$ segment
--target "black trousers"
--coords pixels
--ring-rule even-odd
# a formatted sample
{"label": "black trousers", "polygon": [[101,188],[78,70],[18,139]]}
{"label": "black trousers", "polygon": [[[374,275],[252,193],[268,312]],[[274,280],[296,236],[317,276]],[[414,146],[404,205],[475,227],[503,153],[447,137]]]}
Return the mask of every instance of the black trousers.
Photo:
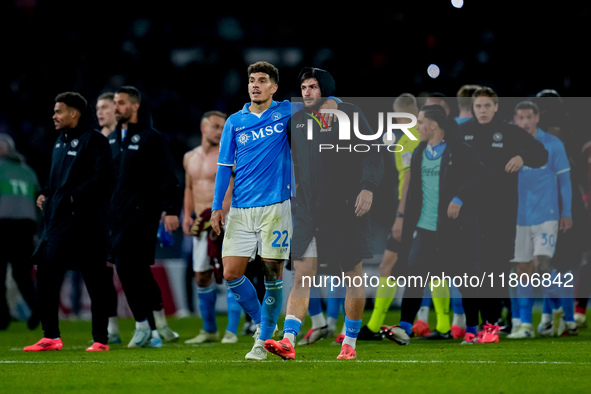
{"label": "black trousers", "polygon": [[[430,271],[430,267],[437,263],[436,242],[436,232],[417,228],[416,233],[416,237],[413,239],[407,262],[407,266],[404,272],[409,276],[421,276],[425,278],[427,273]],[[418,281],[417,284],[412,286],[407,284],[404,291],[401,307],[401,321],[407,322],[412,324],[421,305],[424,287],[420,286]]]}
{"label": "black trousers", "polygon": [[[438,256],[436,248],[436,232],[426,230],[419,228],[411,246],[408,258],[408,266],[405,271],[409,275],[419,275],[425,278],[428,272],[432,273],[441,271],[441,264],[444,263]],[[401,321],[413,323],[422,303],[423,291],[423,287],[417,286],[407,286],[405,289],[401,306]],[[467,326],[478,326],[480,306],[484,299],[478,298],[477,290],[470,289],[466,290],[462,289],[462,301],[466,318]]]}
{"label": "black trousers", "polygon": [[115,272],[113,267],[106,267],[105,273],[106,277],[105,280],[107,303],[107,309],[109,317],[117,317],[118,297],[117,292],[114,283],[114,278]]}
{"label": "black trousers", "polygon": [[115,259],[117,272],[127,300],[132,313],[136,321],[142,321],[148,319],[151,329],[156,329],[154,320],[153,311],[163,309],[163,304],[162,297],[160,288],[153,275],[150,264],[144,263],[139,263],[133,258],[128,259],[121,257]]}
{"label": "black trousers", "polygon": [[[39,265],[37,271],[37,282],[39,313],[45,338],[56,338],[60,337],[59,323],[59,314],[60,292],[63,280],[67,269],[50,264]],[[91,300],[92,324],[92,332],[93,340],[103,344],[107,344],[108,336],[107,330],[108,320],[108,304],[106,295],[108,272],[107,268],[104,262],[101,264],[97,263],[89,264],[80,271],[82,275]]]}

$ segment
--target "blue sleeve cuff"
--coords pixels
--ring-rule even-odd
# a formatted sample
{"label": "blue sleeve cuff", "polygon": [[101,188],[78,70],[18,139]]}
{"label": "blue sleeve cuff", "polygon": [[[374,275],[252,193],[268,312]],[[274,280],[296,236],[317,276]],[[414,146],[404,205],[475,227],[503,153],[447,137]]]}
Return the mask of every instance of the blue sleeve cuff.
{"label": "blue sleeve cuff", "polygon": [[463,205],[463,201],[459,198],[458,197],[454,197],[451,202],[455,203],[461,206]]}
{"label": "blue sleeve cuff", "polygon": [[221,210],[223,206],[223,202],[227,189],[229,185],[232,173],[232,167],[224,165],[218,165],[218,168],[216,176],[214,191],[214,198],[212,206],[212,210]]}

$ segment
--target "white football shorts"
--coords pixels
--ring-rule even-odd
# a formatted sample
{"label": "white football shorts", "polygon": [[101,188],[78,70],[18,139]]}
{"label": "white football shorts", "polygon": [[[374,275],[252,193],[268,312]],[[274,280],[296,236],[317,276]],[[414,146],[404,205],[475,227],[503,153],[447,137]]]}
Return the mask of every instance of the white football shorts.
{"label": "white football shorts", "polygon": [[231,207],[226,219],[226,229],[222,249],[222,257],[232,256],[249,257],[253,259],[257,253],[261,258],[283,260],[289,259],[292,233],[291,203],[289,199],[282,202],[266,206],[247,208],[239,208]]}
{"label": "white football shorts", "polygon": [[213,268],[210,262],[210,258],[208,254],[208,231],[203,231],[197,236],[192,237],[193,244],[192,255],[193,271],[197,273],[198,272],[205,272],[213,269]]}
{"label": "white football shorts", "polygon": [[558,221],[554,220],[531,226],[516,226],[515,255],[512,262],[521,263],[529,262],[533,260],[534,256],[546,256],[551,258],[554,256],[558,232]]}

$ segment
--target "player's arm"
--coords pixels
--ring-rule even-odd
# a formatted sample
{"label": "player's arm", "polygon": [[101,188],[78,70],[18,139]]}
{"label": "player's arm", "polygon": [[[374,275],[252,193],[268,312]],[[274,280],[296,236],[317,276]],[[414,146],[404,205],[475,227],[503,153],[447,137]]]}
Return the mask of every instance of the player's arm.
{"label": "player's arm", "polygon": [[211,223],[214,230],[218,235],[221,234],[220,223],[223,227],[225,223],[223,208],[223,202],[231,180],[232,172],[232,167],[227,165],[219,164],[216,176],[214,191],[214,198],[212,206],[212,210]]}
{"label": "player's arm", "polygon": [[228,188],[227,188],[225,196],[223,202],[222,207],[224,218],[229,211],[231,205],[232,195],[234,184],[234,179],[235,177],[233,171],[232,173]]}
{"label": "player's arm", "polygon": [[559,230],[565,232],[572,228],[572,185],[570,168],[570,164],[563,143],[558,140],[557,147],[558,154],[554,155],[555,159],[553,164],[553,168],[557,169],[556,173],[560,199],[560,211]]}
{"label": "player's arm", "polygon": [[396,216],[394,224],[392,228],[392,237],[397,240],[401,241],[403,222],[406,201],[409,187],[410,179],[410,168],[404,170],[403,181],[399,203],[397,209]]}
{"label": "player's arm", "polygon": [[558,186],[561,199],[560,198],[561,203],[560,214],[559,229],[564,232],[568,231],[572,226],[572,215],[571,211],[572,201],[572,188],[570,175],[570,171],[565,171],[567,172],[562,172],[557,175]]}
{"label": "player's arm", "polygon": [[36,201],[36,204],[39,209],[42,210],[44,209],[44,205],[46,198],[44,194],[39,194]]}
{"label": "player's arm", "polygon": [[188,163],[190,156],[194,153],[191,151],[186,153],[183,159],[183,165],[185,172],[185,185],[184,194],[183,211],[184,211],[182,228],[184,233],[187,235],[190,235],[190,228],[192,227],[194,220],[192,216],[194,209],[194,205],[192,187],[192,181],[190,176],[188,172]]}
{"label": "player's arm", "polygon": [[548,162],[548,153],[543,144],[528,133],[523,129],[515,126],[515,130],[512,131],[516,137],[516,142],[519,148],[518,154],[507,163],[506,170],[508,172],[517,172],[524,164],[532,168],[539,168]]}
{"label": "player's arm", "polygon": [[225,225],[225,216],[223,210],[223,203],[231,181],[236,155],[236,144],[234,139],[232,122],[230,117],[225,123],[220,143],[220,150],[218,158],[218,169],[216,174],[213,199],[211,221],[212,227],[217,234],[221,234],[220,225]]}
{"label": "player's arm", "polygon": [[[371,150],[368,152],[362,153],[361,166],[360,192],[356,199],[355,208],[355,215],[362,216],[370,211],[373,201],[373,194],[382,181],[384,174],[384,169],[383,156],[377,151]],[[357,107],[355,109],[359,116],[358,121],[360,132],[364,135],[370,135],[374,134],[370,125],[362,110]],[[355,134],[355,138],[359,143],[363,142]]]}
{"label": "player's arm", "polygon": [[157,162],[161,170],[162,181],[163,199],[164,225],[165,231],[171,233],[177,230],[179,226],[179,218],[183,204],[184,190],[175,172],[175,166],[172,154],[168,145],[162,136],[161,135],[151,141],[155,146],[154,151],[161,160]]}
{"label": "player's arm", "polygon": [[[320,109],[338,109],[338,105],[343,101],[338,98],[330,95],[320,107]],[[299,111],[304,108],[303,102],[290,102],[291,106],[291,113],[295,113]],[[333,121],[337,122],[337,118],[332,114],[326,114],[325,119],[329,127]]]}

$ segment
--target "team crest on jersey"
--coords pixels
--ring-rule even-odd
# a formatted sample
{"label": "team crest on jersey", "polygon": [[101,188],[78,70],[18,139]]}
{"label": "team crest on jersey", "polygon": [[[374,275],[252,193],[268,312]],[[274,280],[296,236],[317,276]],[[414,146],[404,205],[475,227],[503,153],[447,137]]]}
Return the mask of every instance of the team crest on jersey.
{"label": "team crest on jersey", "polygon": [[281,113],[277,112],[273,112],[275,113],[272,113],[271,117],[273,121],[277,121],[277,120],[281,119]]}
{"label": "team crest on jersey", "polygon": [[136,134],[137,135],[132,136],[131,141],[134,143],[138,143],[140,139],[140,136]]}
{"label": "team crest on jersey", "polygon": [[244,145],[248,142],[250,137],[249,136],[247,133],[241,133],[243,134],[239,135],[237,139],[240,144]]}
{"label": "team crest on jersey", "polygon": [[71,141],[71,146],[72,148],[76,148],[79,142],[77,139],[75,139]]}
{"label": "team crest on jersey", "polygon": [[498,132],[493,135],[493,140],[496,142],[500,142],[502,140],[503,136],[501,133]]}

